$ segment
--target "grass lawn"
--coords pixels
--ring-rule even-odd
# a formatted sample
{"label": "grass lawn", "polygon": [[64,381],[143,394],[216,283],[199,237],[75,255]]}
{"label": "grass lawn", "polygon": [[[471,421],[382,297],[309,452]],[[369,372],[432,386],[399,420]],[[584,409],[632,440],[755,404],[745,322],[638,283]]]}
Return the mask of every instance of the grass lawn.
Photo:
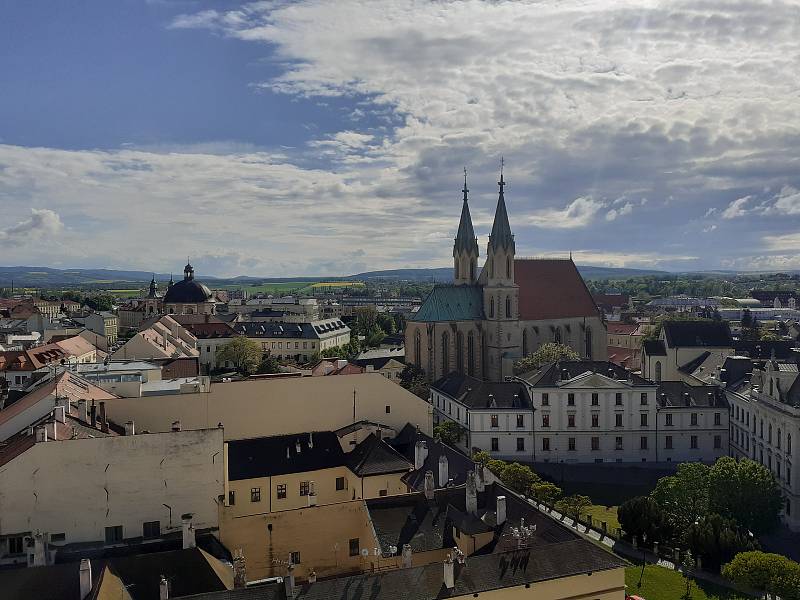
{"label": "grass lawn", "polygon": [[242,289],[246,291],[250,294],[255,294],[260,293],[277,295],[276,294],[283,295],[298,291],[309,286],[312,282],[295,281],[297,282],[271,282],[254,285],[241,284],[220,286],[223,289]]}
{"label": "grass lawn", "polygon": [[[627,593],[631,595],[638,595],[648,600],[681,600],[685,591],[685,581],[681,573],[653,565],[646,565],[641,589],[637,587],[642,566],[626,568],[626,577]],[[691,600],[751,600],[750,596],[745,596],[738,593],[703,581],[693,580],[691,588]]]}
{"label": "grass lawn", "polygon": [[602,521],[607,521],[608,533],[614,533],[616,529],[620,527],[617,515],[617,506],[611,506],[593,505],[586,510],[585,514],[590,515],[598,528],[599,528]]}

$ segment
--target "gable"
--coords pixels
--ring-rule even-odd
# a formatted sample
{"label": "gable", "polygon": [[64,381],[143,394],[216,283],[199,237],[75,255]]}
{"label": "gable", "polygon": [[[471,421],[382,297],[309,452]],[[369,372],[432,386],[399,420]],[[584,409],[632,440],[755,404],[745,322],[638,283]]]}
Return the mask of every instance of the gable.
{"label": "gable", "polygon": [[626,382],[622,382],[597,373],[591,373],[587,372],[563,383],[560,387],[562,389],[617,389],[630,385]]}
{"label": "gable", "polygon": [[515,282],[519,287],[519,320],[540,320],[582,317],[599,317],[600,315],[596,305],[573,261],[568,259],[514,259]]}

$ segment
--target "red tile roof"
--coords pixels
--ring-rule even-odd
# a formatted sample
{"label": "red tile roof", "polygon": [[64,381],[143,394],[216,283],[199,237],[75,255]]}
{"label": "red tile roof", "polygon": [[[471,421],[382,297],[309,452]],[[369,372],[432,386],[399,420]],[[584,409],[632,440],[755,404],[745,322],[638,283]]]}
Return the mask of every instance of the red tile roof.
{"label": "red tile roof", "polygon": [[608,334],[626,335],[630,335],[634,333],[638,328],[638,324],[632,324],[613,322],[607,322],[607,330]]}
{"label": "red tile roof", "polygon": [[519,310],[520,320],[539,320],[581,317],[600,317],[599,312],[586,286],[573,261],[569,259],[514,259],[515,281],[519,287]]}

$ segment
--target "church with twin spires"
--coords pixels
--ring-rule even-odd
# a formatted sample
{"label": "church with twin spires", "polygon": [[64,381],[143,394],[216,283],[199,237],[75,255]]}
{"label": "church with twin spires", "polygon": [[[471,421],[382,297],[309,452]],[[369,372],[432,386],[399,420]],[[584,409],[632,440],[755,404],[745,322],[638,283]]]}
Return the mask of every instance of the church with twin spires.
{"label": "church with twin spires", "polygon": [[465,178],[461,216],[453,248],[453,284],[435,286],[417,312],[407,323],[405,331],[406,362],[420,367],[431,381],[453,372],[460,372],[483,380],[498,381],[513,374],[513,362],[537,350],[543,343],[554,342],[564,344],[574,349],[584,359],[607,360],[606,329],[602,316],[572,259],[537,259],[516,257],[515,239],[510,227],[504,194],[505,183],[501,169],[498,200],[483,267],[478,272],[479,246],[474,232],[468,204],[468,191]]}

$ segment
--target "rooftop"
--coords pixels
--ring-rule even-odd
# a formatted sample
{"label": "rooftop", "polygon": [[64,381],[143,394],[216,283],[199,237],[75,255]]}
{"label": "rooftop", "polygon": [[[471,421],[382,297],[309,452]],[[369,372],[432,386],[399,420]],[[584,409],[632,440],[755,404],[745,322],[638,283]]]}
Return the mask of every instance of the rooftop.
{"label": "rooftop", "polygon": [[723,389],[715,385],[691,385],[682,381],[663,381],[658,384],[657,399],[659,406],[663,408],[680,407],[699,407],[727,409],[728,403],[726,395]]}
{"label": "rooftop", "polygon": [[408,472],[414,465],[405,458],[384,440],[372,433],[346,455],[347,465],[353,473],[361,477],[375,475],[402,472]]}
{"label": "rooftop", "polygon": [[500,408],[531,408],[531,402],[526,385],[519,382],[485,382],[470,376],[454,372],[434,382],[431,387],[439,392],[457,400],[469,408],[477,409]]}
{"label": "rooftop", "polygon": [[663,335],[669,347],[733,347],[733,339],[727,322],[717,321],[664,321],[663,326]]}
{"label": "rooftop", "polygon": [[594,317],[601,316],[596,305],[573,261],[569,259],[523,259],[517,258],[514,262],[515,283],[519,286],[519,320],[541,320],[572,317]]}
{"label": "rooftop", "polygon": [[302,433],[228,441],[228,475],[230,480],[239,480],[319,470],[345,465],[345,456],[336,433],[329,431]]}
{"label": "rooftop", "polygon": [[654,385],[654,383],[613,362],[603,361],[577,360],[579,361],[560,361],[548,364],[538,371],[527,373],[519,376],[532,387],[557,387],[562,381],[566,381],[587,373],[594,373],[618,381],[629,382],[634,385]]}

